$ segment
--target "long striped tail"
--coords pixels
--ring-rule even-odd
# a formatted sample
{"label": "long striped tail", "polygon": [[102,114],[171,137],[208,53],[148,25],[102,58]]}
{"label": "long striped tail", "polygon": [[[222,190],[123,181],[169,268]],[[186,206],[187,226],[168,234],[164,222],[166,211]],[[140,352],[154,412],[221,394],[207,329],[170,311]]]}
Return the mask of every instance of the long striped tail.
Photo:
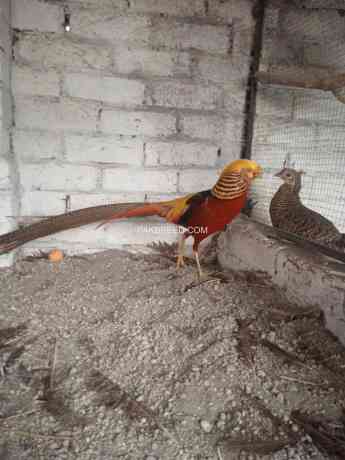
{"label": "long striped tail", "polygon": [[114,219],[134,217],[138,217],[158,215],[162,215],[162,208],[159,203],[122,203],[116,204],[103,205],[85,208],[67,213],[47,218],[35,223],[0,236],[0,255],[7,253],[15,249],[28,242],[66,230],[86,225],[100,221],[110,221]]}

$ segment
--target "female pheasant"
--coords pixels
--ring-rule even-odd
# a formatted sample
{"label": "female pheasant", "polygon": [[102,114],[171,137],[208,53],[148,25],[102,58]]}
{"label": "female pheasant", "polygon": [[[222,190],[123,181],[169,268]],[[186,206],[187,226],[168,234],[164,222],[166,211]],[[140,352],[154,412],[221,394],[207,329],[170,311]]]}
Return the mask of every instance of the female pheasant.
{"label": "female pheasant", "polygon": [[304,206],[300,198],[299,193],[301,189],[301,181],[302,171],[297,171],[291,168],[283,168],[280,172],[275,175],[283,180],[284,184],[282,184],[272,199],[270,205],[270,215],[273,226],[278,228],[287,232],[293,233],[303,238],[339,251],[344,251],[345,247],[345,241],[344,236],[335,226],[332,222],[320,214]]}
{"label": "female pheasant", "polygon": [[193,250],[197,264],[199,275],[202,275],[198,254],[198,248],[201,241],[211,234],[220,231],[238,215],[245,204],[247,194],[251,181],[261,173],[261,168],[256,162],[242,159],[234,161],[224,168],[218,180],[212,189],[190,194],[173,200],[149,203],[135,203],[111,204],[86,208],[47,218],[41,221],[28,226],[0,236],[0,255],[8,252],[30,241],[65,230],[100,221],[110,221],[122,218],[150,216],[160,216],[168,222],[184,227],[186,230],[180,241],[177,262],[177,267],[183,266],[184,242],[190,236],[194,237]]}

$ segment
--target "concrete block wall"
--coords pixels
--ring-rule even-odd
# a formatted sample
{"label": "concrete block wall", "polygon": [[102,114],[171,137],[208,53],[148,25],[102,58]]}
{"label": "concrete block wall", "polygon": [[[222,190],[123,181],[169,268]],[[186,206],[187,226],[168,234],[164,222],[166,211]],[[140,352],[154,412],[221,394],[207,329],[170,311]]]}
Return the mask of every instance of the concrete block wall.
{"label": "concrete block wall", "polygon": [[[10,0],[2,0],[0,7],[0,233],[4,233],[11,230],[14,227],[15,221],[13,217],[17,211],[15,204],[14,190],[15,176],[15,167],[10,148],[10,133],[12,122],[12,105],[10,85],[11,59],[11,44],[10,7]],[[13,260],[13,256],[4,256],[0,258],[0,267],[5,267],[11,264]]]}
{"label": "concrete block wall", "polygon": [[[15,124],[13,132],[13,150],[20,166],[21,213],[25,220],[107,202],[157,200],[208,188],[215,182],[220,167],[240,156],[243,116],[253,25],[252,0],[188,0],[77,0],[56,1],[12,0],[12,22],[14,37],[12,82]],[[29,244],[28,248],[57,245],[74,250],[82,250],[145,243],[153,239],[175,239],[176,235],[168,232],[155,235],[137,231],[137,222],[122,222],[104,230],[74,230],[40,242]],[[66,10],[70,15],[71,31],[65,33],[63,25]]]}
{"label": "concrete block wall", "polygon": [[[259,161],[265,168],[264,180],[255,182],[253,194],[258,202],[253,217],[270,224],[268,209],[270,200],[282,181],[271,176],[282,167],[285,156],[289,153],[296,167],[304,170],[302,196],[303,201],[306,205],[328,217],[344,232],[345,228],[344,200],[345,184],[343,172],[345,168],[345,105],[338,101],[332,94],[316,90],[308,90],[260,85],[257,98],[257,110],[254,134],[253,157]],[[260,71],[281,72],[286,76],[299,74],[313,78],[317,75],[332,75],[345,71],[345,17],[337,2],[320,2],[308,0],[301,3],[301,8],[293,7],[287,3],[270,2],[266,13],[261,66]]]}

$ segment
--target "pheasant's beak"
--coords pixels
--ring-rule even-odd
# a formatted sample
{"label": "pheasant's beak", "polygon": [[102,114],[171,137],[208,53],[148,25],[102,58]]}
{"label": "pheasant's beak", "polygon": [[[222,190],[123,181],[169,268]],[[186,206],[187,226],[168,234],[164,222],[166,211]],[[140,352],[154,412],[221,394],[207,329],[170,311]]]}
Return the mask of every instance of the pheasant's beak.
{"label": "pheasant's beak", "polygon": [[253,171],[252,175],[252,179],[254,179],[258,177],[262,176],[263,172],[262,168],[259,166]]}
{"label": "pheasant's beak", "polygon": [[250,180],[253,180],[261,175],[262,171],[261,170],[259,171],[260,170],[257,170],[253,171],[247,171],[247,175]]}
{"label": "pheasant's beak", "polygon": [[279,171],[278,173],[274,174],[273,178],[274,177],[281,177],[283,170]]}

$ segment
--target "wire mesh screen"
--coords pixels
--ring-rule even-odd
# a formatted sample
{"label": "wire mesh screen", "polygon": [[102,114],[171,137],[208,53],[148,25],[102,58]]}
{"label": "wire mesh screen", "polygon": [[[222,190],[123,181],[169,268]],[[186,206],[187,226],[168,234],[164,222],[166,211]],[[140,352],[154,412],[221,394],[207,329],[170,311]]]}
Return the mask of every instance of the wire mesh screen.
{"label": "wire mesh screen", "polygon": [[341,10],[338,1],[303,1],[296,7],[296,3],[279,1],[270,1],[266,10],[264,23],[262,57],[260,67],[258,92],[252,151],[252,158],[258,161],[264,168],[265,173],[261,181],[256,181],[252,191],[252,196],[257,203],[253,213],[254,218],[270,224],[269,203],[275,192],[281,184],[281,180],[272,176],[281,168],[288,153],[296,169],[304,169],[301,199],[305,205],[319,212],[331,220],[341,231],[345,231],[345,90],[334,83],[338,78],[345,76],[345,2]]}

